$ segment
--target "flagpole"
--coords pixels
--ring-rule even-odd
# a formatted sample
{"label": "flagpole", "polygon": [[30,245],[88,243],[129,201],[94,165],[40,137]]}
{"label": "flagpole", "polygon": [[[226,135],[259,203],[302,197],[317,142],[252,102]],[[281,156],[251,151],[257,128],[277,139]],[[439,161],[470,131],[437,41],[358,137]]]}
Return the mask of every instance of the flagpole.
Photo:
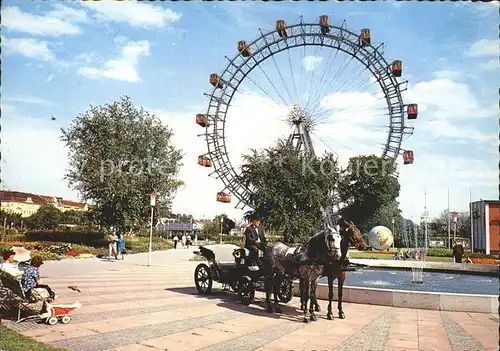
{"label": "flagpole", "polygon": [[447,204],[447,223],[448,241],[448,249],[450,249],[451,245],[450,241],[451,237],[450,218],[450,190],[448,187]]}

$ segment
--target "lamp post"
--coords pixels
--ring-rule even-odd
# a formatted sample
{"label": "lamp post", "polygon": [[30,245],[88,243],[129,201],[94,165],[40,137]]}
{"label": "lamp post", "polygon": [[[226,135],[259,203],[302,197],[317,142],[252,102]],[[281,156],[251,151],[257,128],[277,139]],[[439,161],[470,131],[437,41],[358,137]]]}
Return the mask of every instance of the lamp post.
{"label": "lamp post", "polygon": [[220,233],[220,244],[222,244],[223,228],[224,217],[221,216],[221,220]]}
{"label": "lamp post", "polygon": [[[456,239],[457,224],[458,220],[458,213],[454,211],[454,212],[450,213],[452,214],[453,224],[453,243],[455,243]],[[450,247],[452,246],[450,242]]]}
{"label": "lamp post", "polygon": [[153,226],[153,222],[154,208],[156,204],[156,195],[157,195],[155,191],[150,192],[150,204],[151,210],[150,229],[149,245],[148,262],[148,266],[151,266],[152,245]]}
{"label": "lamp post", "polygon": [[392,222],[392,229],[393,239],[394,237],[393,241],[393,245],[392,246],[394,250],[395,244],[395,220],[393,217]]}

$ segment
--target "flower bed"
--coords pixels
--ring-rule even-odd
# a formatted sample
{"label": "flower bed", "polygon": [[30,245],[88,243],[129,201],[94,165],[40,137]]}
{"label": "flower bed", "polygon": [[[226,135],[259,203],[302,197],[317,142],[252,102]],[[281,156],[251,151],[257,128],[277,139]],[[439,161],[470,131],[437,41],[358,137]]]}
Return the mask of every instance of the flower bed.
{"label": "flower bed", "polygon": [[473,264],[493,265],[498,265],[500,264],[500,260],[488,258],[471,258]]}

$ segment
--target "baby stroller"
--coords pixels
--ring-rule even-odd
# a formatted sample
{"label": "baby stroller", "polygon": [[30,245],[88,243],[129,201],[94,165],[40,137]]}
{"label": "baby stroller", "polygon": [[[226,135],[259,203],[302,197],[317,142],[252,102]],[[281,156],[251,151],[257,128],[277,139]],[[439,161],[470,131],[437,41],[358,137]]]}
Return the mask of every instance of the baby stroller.
{"label": "baby stroller", "polygon": [[40,314],[34,318],[40,320],[46,321],[45,322],[50,325],[56,325],[59,321],[63,324],[68,324],[72,319],[69,314],[74,310],[81,307],[81,303],[77,302],[70,304],[54,304],[46,302],[41,314]]}

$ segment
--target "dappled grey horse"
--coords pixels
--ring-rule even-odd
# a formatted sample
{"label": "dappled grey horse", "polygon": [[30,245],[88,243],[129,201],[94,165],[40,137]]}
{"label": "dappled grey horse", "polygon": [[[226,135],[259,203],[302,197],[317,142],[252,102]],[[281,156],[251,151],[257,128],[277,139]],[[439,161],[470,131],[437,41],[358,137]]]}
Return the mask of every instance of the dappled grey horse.
{"label": "dappled grey horse", "polygon": [[[301,290],[302,309],[304,314],[304,322],[314,321],[318,320],[313,310],[316,303],[317,305],[315,292],[320,276],[322,275],[325,262],[339,260],[341,255],[341,244],[342,236],[334,229],[329,227],[314,235],[305,243],[297,247],[291,247],[281,243],[268,244],[264,253],[264,273],[267,284],[265,283],[267,312],[281,312],[277,298],[281,275],[286,275],[292,278],[299,278],[304,284]],[[274,306],[271,302],[271,293],[274,293]],[[308,309],[308,304],[311,299],[311,303]]]}

